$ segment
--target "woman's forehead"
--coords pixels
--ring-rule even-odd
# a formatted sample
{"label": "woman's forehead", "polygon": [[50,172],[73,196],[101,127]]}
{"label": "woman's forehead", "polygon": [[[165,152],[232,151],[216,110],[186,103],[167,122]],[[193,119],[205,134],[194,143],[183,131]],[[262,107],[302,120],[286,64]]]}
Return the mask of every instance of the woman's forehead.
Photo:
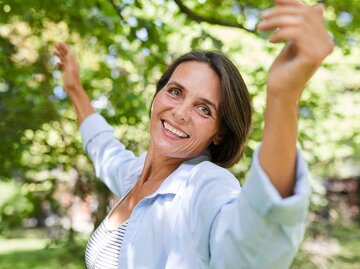
{"label": "woman's forehead", "polygon": [[181,87],[190,92],[194,91],[194,93],[202,94],[215,99],[220,100],[220,90],[221,88],[220,79],[215,71],[206,63],[193,61],[185,62],[177,66],[169,80],[167,85],[173,84]]}

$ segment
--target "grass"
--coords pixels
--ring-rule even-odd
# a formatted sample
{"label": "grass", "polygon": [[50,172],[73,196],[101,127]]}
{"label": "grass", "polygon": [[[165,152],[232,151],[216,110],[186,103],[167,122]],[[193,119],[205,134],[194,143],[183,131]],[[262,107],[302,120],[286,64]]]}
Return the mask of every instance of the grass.
{"label": "grass", "polygon": [[83,251],[76,253],[71,252],[65,248],[51,249],[45,249],[41,249],[22,251],[15,251],[11,253],[4,254],[0,254],[0,268],[5,269],[46,269],[50,268],[53,269],[58,269],[62,268],[75,269],[85,268],[84,259],[79,257],[83,255]]}
{"label": "grass", "polygon": [[[305,239],[300,250],[297,254],[291,269],[339,269],[356,269],[360,268],[360,231],[359,226],[354,225],[346,227],[340,226],[331,226],[326,229],[317,223],[313,223],[309,228]],[[86,243],[84,239],[76,239],[78,243],[69,245],[63,242],[56,244],[49,244],[49,240],[38,234],[35,236],[32,232],[32,237],[23,233],[22,238],[14,238],[0,239],[0,269],[43,269],[47,268],[56,269],[85,269],[84,254]]]}
{"label": "grass", "polygon": [[[330,226],[326,229],[317,226],[318,224],[314,223],[309,229],[306,237],[296,257],[291,269],[298,269],[302,268],[311,269],[360,269],[360,230],[359,226],[354,224],[350,226]],[[314,235],[314,230],[316,231]]]}
{"label": "grass", "polygon": [[41,239],[0,239],[0,256],[6,254],[7,254],[18,251],[27,251],[43,249],[45,248],[47,244],[47,240]]}
{"label": "grass", "polygon": [[[48,269],[85,269],[84,255],[86,242],[84,240],[78,238],[74,244],[67,244],[64,242],[60,242],[54,243],[45,237],[44,233],[37,231],[29,231],[27,232],[20,231],[16,232],[12,232],[9,238],[0,239],[0,269]],[[15,234],[21,235],[21,238],[13,238]]]}

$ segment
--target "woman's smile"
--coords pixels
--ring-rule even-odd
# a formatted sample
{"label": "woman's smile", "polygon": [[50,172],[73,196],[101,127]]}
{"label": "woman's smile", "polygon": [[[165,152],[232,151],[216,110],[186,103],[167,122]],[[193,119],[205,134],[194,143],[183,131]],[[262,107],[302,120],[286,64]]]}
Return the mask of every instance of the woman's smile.
{"label": "woman's smile", "polygon": [[162,123],[165,130],[164,132],[167,134],[170,134],[170,138],[174,138],[173,137],[182,139],[187,138],[189,138],[189,135],[182,130],[178,127],[175,126],[167,121],[163,120]]}

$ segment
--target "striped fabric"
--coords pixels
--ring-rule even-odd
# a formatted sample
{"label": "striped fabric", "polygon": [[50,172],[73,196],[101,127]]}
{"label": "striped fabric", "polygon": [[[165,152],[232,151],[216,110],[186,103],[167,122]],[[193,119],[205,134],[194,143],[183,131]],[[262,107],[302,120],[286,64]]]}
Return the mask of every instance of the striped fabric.
{"label": "striped fabric", "polygon": [[86,265],[88,269],[118,269],[118,262],[119,252],[121,247],[128,223],[127,221],[115,228],[110,228],[106,218],[99,226],[92,235],[87,245],[85,255]]}

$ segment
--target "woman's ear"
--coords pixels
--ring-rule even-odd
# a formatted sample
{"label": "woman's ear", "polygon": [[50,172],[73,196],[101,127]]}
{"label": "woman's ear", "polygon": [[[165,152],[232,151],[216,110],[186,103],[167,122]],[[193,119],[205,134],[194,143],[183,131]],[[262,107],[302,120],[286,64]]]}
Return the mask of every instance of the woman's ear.
{"label": "woman's ear", "polygon": [[213,140],[214,145],[219,145],[222,141],[222,135],[221,134],[217,134]]}

